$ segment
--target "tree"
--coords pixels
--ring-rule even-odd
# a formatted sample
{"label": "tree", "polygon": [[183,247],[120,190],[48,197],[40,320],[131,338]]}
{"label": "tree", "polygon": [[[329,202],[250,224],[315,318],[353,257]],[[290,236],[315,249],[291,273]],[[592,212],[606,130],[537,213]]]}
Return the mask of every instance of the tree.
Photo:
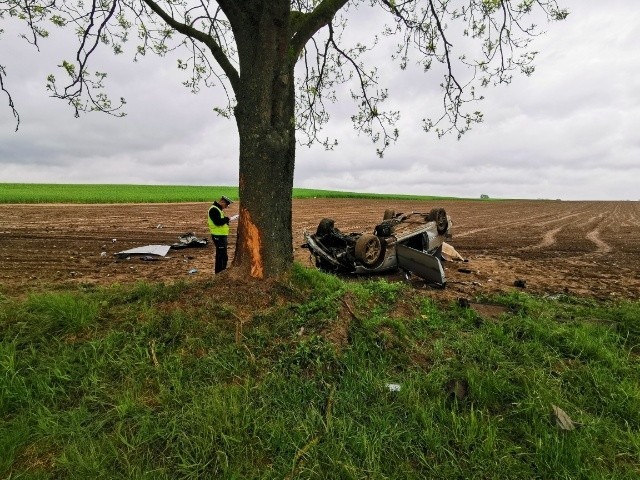
{"label": "tree", "polygon": [[[452,131],[460,135],[482,119],[482,114],[470,107],[483,97],[476,93],[476,87],[509,82],[514,71],[532,74],[535,52],[528,51],[529,40],[540,32],[530,19],[561,20],[569,14],[552,0],[125,0],[1,0],[0,17],[16,17],[24,21],[28,32],[23,38],[37,46],[39,40],[47,36],[46,25],[75,27],[80,41],[74,62],[64,61],[61,67],[71,82],[62,89],[52,74],[48,79],[48,88],[54,96],[68,101],[76,113],[97,110],[120,116],[124,100],[114,104],[104,92],[105,73],[89,71],[89,59],[98,46],[109,47],[118,55],[133,35],[137,36],[136,57],[150,53],[161,55],[180,46],[187,55],[178,64],[187,74],[186,86],[197,92],[202,86],[220,86],[227,94],[228,104],[216,110],[221,116],[234,116],[239,133],[239,190],[241,205],[234,268],[257,278],[276,276],[287,270],[292,263],[292,194],[296,143],[305,144],[320,142],[330,149],[335,143],[319,137],[322,126],[329,120],[324,103],[334,101],[337,87],[353,80],[357,86],[350,91],[357,111],[352,117],[355,128],[371,135],[379,155],[399,136],[394,126],[399,113],[382,109],[388,91],[379,87],[376,68],[366,67],[360,58],[370,48],[363,45],[343,46],[343,34],[347,26],[347,16],[357,8],[372,7],[386,12],[390,25],[381,33],[399,39],[395,59],[403,69],[414,55],[425,71],[442,64],[443,112],[441,118],[424,120],[423,128],[441,135]],[[4,82],[6,69],[0,64],[0,84],[19,125],[19,116]],[[454,50],[453,37],[467,46],[468,52]]]}

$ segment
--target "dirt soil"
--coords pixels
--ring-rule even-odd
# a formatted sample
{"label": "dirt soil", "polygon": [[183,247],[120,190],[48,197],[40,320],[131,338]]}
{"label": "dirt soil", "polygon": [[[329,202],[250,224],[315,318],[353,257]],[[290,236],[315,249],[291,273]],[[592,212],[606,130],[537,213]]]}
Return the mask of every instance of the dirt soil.
{"label": "dirt soil", "polygon": [[[640,295],[640,202],[494,201],[439,201],[435,202],[327,199],[293,200],[294,256],[301,263],[313,267],[308,250],[302,248],[304,229],[314,231],[322,217],[332,217],[341,231],[371,232],[387,208],[402,212],[427,212],[436,207],[444,207],[453,220],[453,238],[449,241],[467,261],[444,262],[447,288],[434,290],[418,279],[411,280],[412,285],[442,299],[473,298],[480,294],[524,290],[533,293],[555,295],[565,293],[602,299],[621,298],[637,299]],[[194,232],[198,238],[210,240],[206,224],[207,203],[177,204],[45,205],[0,205],[0,292],[11,295],[56,285],[129,283],[141,280],[169,282],[181,279],[207,279],[212,277],[214,252],[211,241],[206,248],[172,249],[167,256],[156,261],[146,261],[135,255],[125,259],[113,255],[123,250],[153,244],[174,244],[183,233]],[[391,281],[405,281],[401,273],[393,272],[383,277]],[[232,260],[235,246],[235,231],[232,226],[229,253]],[[226,211],[230,216],[238,211],[237,201]]]}

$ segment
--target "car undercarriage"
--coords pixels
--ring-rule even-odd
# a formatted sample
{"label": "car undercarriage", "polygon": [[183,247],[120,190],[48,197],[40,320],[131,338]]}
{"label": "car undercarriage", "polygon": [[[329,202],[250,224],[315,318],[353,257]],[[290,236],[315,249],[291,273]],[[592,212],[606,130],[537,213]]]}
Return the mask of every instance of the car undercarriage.
{"label": "car undercarriage", "polygon": [[370,233],[344,232],[335,227],[335,220],[326,217],[320,221],[315,233],[304,232],[305,242],[304,247],[309,249],[318,268],[326,272],[363,274],[384,272],[400,269],[409,274],[415,274],[428,282],[444,286],[446,282],[441,263],[442,258],[441,253],[444,240],[451,237],[451,220],[443,208],[436,208],[427,213],[415,212],[397,214],[392,210],[387,210],[384,214],[382,222],[375,226]]}

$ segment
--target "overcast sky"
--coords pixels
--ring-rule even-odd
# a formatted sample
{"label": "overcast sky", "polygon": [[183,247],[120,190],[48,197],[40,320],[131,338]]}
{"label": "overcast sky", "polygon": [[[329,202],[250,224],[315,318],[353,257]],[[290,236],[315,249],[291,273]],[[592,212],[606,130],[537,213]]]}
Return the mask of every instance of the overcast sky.
{"label": "overcast sky", "polygon": [[[486,194],[493,198],[529,198],[619,200],[640,200],[640,11],[635,0],[589,0],[559,0],[572,11],[567,20],[546,26],[547,34],[536,39],[534,49],[540,51],[533,77],[516,77],[511,85],[483,89],[486,99],[478,106],[486,119],[459,141],[453,136],[438,140],[435,134],[422,132],[421,119],[439,116],[441,101],[437,89],[439,76],[410,69],[403,73],[388,61],[380,61],[381,84],[390,88],[390,105],[401,110],[400,138],[380,160],[371,141],[351,128],[349,103],[337,105],[325,135],[338,138],[339,146],[328,153],[320,147],[297,147],[295,187],[371,192],[473,197]],[[0,64],[7,68],[6,83],[22,118],[18,132],[5,95],[0,94],[0,182],[95,183],[214,185],[238,185],[238,138],[234,121],[221,119],[211,109],[220,105],[217,92],[204,90],[197,97],[183,87],[174,61],[149,57],[135,64],[129,55],[104,55],[95,67],[109,72],[110,94],[127,98],[127,117],[120,119],[98,114],[84,115],[78,120],[63,102],[48,97],[45,89],[46,77],[63,58],[73,58],[75,44],[60,50],[65,41],[58,34],[41,44],[40,52],[17,38],[17,32],[5,23],[0,46]],[[359,21],[351,23],[354,36],[365,39],[371,25]]]}

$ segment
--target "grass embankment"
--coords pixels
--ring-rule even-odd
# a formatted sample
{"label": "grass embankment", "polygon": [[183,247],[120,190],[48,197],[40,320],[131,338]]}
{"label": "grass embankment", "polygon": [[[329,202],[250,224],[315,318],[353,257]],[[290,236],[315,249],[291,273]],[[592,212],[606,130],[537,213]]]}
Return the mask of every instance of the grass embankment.
{"label": "grass embankment", "polygon": [[[0,183],[0,203],[168,203],[191,202],[210,202],[224,195],[234,199],[238,199],[238,188],[229,186],[174,186],[140,185],[90,184],[40,184]],[[442,197],[407,195],[377,194],[294,188],[293,197],[298,199],[313,198],[344,198],[377,199],[392,198],[396,199],[417,200],[444,199],[448,197]]]}
{"label": "grass embankment", "polygon": [[[567,297],[540,299],[517,293],[493,299],[507,308],[498,318],[483,318],[474,309],[456,305],[439,305],[403,284],[374,281],[348,283],[316,271],[296,267],[290,278],[267,286],[216,281],[162,285],[115,286],[104,290],[31,294],[27,299],[0,297],[0,473],[3,478],[531,478],[637,478],[640,467],[640,359],[640,302],[603,303]],[[560,406],[579,426],[570,432],[559,429],[551,416],[552,405]]]}

